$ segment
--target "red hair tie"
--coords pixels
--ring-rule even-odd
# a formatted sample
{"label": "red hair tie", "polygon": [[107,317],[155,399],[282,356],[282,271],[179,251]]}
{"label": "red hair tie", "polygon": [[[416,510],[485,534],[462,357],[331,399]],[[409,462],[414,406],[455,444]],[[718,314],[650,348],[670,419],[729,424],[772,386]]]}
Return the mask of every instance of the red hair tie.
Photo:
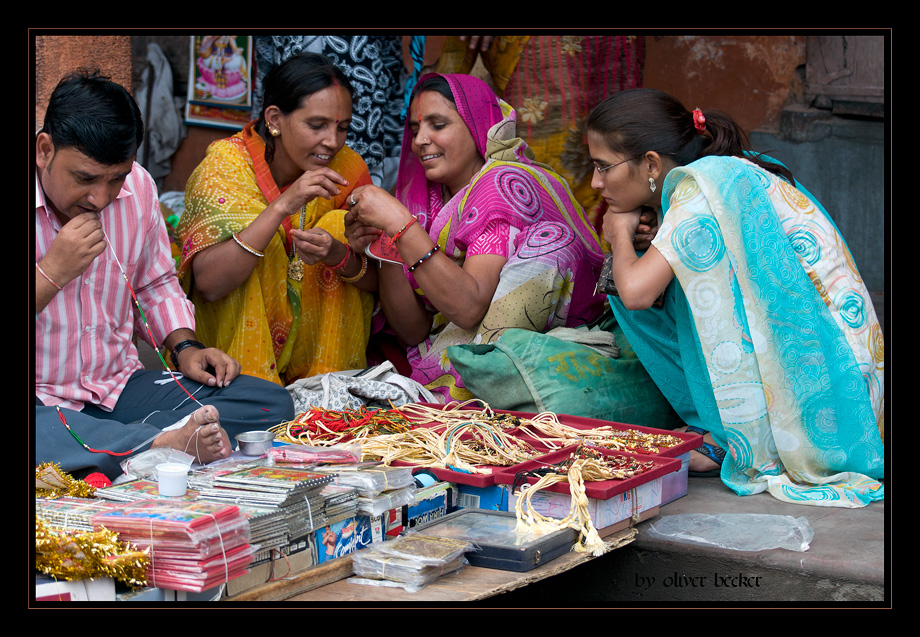
{"label": "red hair tie", "polygon": [[695,108],[692,113],[695,129],[700,133],[705,132],[706,126],[706,119],[702,112],[699,108]]}

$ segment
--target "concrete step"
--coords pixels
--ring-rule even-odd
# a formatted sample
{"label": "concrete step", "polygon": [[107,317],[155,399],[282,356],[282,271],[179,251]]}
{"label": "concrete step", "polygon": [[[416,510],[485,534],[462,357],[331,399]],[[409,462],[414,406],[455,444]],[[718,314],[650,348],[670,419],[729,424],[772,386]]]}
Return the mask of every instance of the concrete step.
{"label": "concrete step", "polygon": [[[783,503],[765,493],[743,497],[736,495],[715,478],[690,478],[689,494],[660,508],[659,515],[637,525],[639,537],[632,543],[556,577],[511,592],[493,600],[494,606],[577,605],[652,603],[764,603],[787,602],[824,603],[845,602],[875,606],[887,604],[886,502],[876,502],[858,510]],[[807,552],[777,549],[750,552],[707,547],[656,539],[647,534],[648,527],[665,516],[690,513],[752,513],[806,517],[815,534]]]}

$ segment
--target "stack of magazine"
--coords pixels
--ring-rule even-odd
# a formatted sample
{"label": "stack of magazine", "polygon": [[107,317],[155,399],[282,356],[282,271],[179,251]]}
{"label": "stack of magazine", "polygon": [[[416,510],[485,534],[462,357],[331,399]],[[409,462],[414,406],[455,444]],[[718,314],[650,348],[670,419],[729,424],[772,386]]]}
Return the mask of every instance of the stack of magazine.
{"label": "stack of magazine", "polygon": [[250,543],[249,523],[237,506],[201,501],[151,499],[126,504],[92,516],[91,521],[94,528],[105,528],[119,534],[119,538],[142,550],[149,550],[151,558],[147,573],[148,585],[161,588],[197,592],[209,589],[247,573],[255,550]]}
{"label": "stack of magazine", "polygon": [[410,592],[415,592],[438,578],[458,570],[468,563],[465,557],[466,552],[477,550],[468,540],[411,533],[394,540],[376,544],[352,556],[355,577],[349,578],[349,582],[359,584],[400,587]]}
{"label": "stack of magazine", "polygon": [[323,490],[324,502],[324,511],[326,519],[325,523],[330,525],[355,516],[358,512],[358,491],[352,487],[330,484],[325,486]]}
{"label": "stack of magazine", "polygon": [[181,500],[190,501],[197,499],[197,493],[189,488],[184,496],[172,496],[168,497],[160,496],[158,484],[155,480],[135,479],[115,484],[96,490],[95,494],[97,498],[114,502],[136,502],[144,500],[157,499]]}

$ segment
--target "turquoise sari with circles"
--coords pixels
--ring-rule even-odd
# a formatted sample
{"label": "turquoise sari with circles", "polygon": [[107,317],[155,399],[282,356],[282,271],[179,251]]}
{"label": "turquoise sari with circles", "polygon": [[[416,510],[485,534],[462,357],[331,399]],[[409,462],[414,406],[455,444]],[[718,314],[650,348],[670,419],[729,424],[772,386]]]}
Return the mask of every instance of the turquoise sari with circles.
{"label": "turquoise sari with circles", "polygon": [[728,157],[708,157],[669,172],[662,189],[662,217],[654,245],[676,273],[665,295],[665,307],[630,312],[614,295],[610,304],[628,339],[651,376],[685,422],[711,432],[716,442],[727,452],[720,474],[724,483],[741,496],[766,491],[783,501],[824,506],[859,507],[884,498],[884,340],[871,300],[843,238],[822,206],[804,188],[794,186],[745,160]]}

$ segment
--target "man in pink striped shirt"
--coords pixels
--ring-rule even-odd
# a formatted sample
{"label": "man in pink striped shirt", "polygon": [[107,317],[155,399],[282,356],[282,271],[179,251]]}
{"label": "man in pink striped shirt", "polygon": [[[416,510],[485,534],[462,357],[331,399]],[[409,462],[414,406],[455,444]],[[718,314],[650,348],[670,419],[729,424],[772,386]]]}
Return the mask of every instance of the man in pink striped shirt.
{"label": "man in pink striped shirt", "polygon": [[[35,463],[54,462],[78,477],[98,470],[112,479],[121,473],[120,462],[131,455],[155,446],[182,450],[206,463],[231,454],[231,437],[244,430],[262,429],[293,418],[293,403],[287,390],[271,382],[240,374],[240,364],[221,351],[195,341],[193,308],[178,283],[153,180],[133,159],[143,137],[143,123],[135,101],[123,87],[95,73],[77,72],[62,80],[50,98],[44,125],[36,137],[35,418]],[[181,375],[143,368],[134,342],[137,335],[162,352],[170,352]]]}

